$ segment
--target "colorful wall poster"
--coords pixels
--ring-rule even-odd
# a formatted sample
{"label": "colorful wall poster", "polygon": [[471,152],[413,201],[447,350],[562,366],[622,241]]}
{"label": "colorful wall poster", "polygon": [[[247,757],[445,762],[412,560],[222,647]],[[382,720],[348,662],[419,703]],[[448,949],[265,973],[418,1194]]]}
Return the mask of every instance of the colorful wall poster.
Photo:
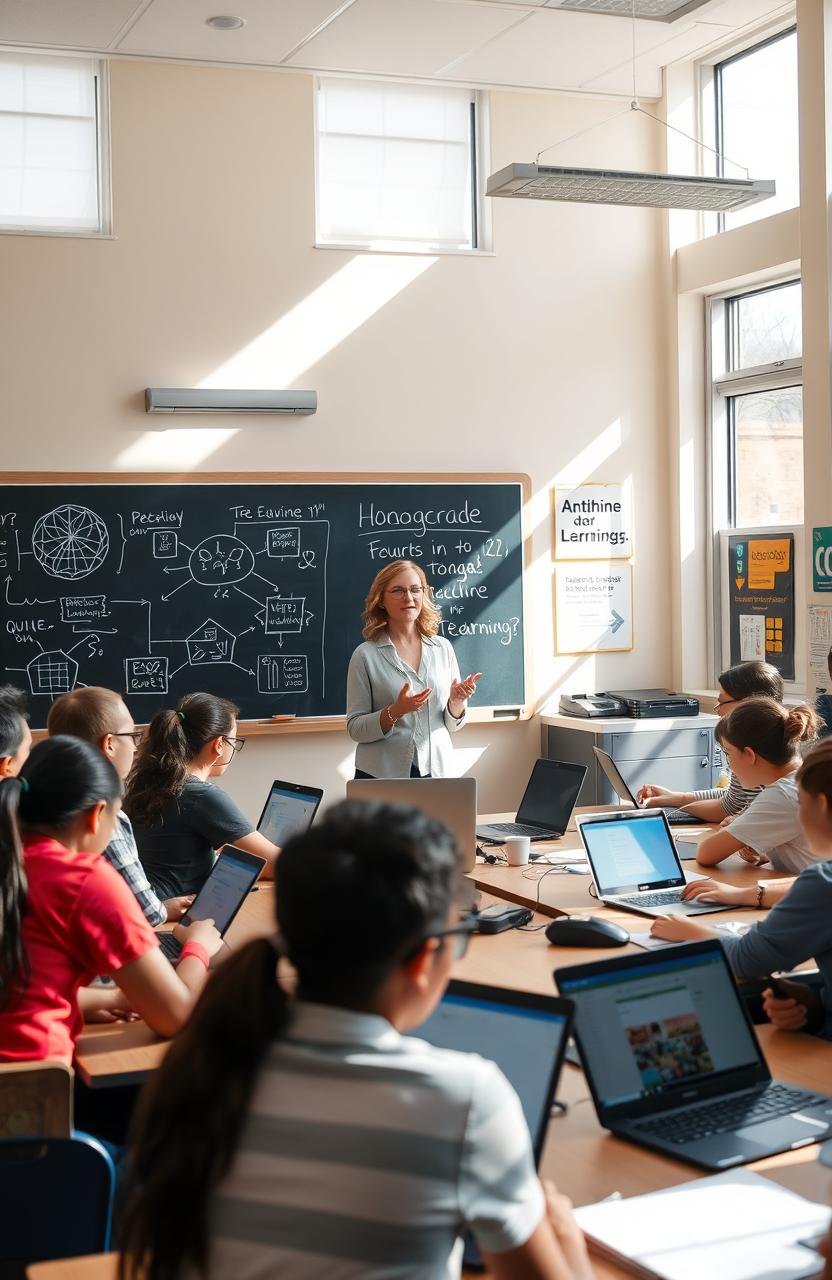
{"label": "colorful wall poster", "polygon": [[794,540],[792,533],[767,537],[733,536],[729,538],[729,560],[730,646],[731,664],[752,660],[767,661],[776,667],[787,681],[795,679]]}

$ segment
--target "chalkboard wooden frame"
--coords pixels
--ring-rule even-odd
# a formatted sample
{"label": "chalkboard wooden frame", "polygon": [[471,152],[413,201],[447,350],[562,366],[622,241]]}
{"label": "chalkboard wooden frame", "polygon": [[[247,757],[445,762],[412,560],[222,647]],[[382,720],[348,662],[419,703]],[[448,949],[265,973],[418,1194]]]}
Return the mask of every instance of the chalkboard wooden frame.
{"label": "chalkboard wooden frame", "polygon": [[[523,576],[528,572],[532,562],[531,537],[527,512],[531,494],[531,478],[525,473],[353,472],[192,472],[0,472],[0,485],[63,485],[67,487],[89,485],[143,485],[276,484],[399,484],[457,484],[516,485],[520,487],[522,497],[520,510]],[[240,720],[238,726],[241,736],[282,735],[296,733],[344,731],[346,727],[345,715],[300,717],[277,723],[267,720]],[[523,591],[523,667],[526,702],[518,707],[492,707],[471,705],[467,723],[528,720],[535,712],[529,698],[529,681],[531,633],[528,627],[528,600]],[[35,730],[33,736],[36,740],[44,735],[43,730]]]}

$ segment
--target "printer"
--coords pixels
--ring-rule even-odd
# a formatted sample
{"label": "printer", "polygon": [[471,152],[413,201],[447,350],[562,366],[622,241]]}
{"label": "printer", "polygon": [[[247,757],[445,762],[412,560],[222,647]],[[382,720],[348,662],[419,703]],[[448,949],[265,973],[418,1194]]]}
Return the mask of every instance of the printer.
{"label": "printer", "polygon": [[646,719],[697,716],[699,712],[699,702],[697,698],[691,697],[665,689],[636,689],[638,690],[606,691],[605,696],[618,701],[623,707],[622,715],[632,718]]}

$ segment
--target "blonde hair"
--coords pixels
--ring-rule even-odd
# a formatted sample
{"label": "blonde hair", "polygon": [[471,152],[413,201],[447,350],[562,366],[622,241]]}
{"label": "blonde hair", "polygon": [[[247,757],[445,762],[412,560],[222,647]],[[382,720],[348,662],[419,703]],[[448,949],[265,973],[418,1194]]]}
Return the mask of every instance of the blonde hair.
{"label": "blonde hair", "polygon": [[416,620],[417,629],[424,638],[430,638],[438,634],[441,614],[431,599],[431,590],[421,566],[411,560],[396,560],[379,570],[367,594],[362,618],[364,639],[372,640],[387,626],[388,616],[382,604],[383,596],[390,582],[404,570],[411,570],[415,572],[424,588],[422,608]]}

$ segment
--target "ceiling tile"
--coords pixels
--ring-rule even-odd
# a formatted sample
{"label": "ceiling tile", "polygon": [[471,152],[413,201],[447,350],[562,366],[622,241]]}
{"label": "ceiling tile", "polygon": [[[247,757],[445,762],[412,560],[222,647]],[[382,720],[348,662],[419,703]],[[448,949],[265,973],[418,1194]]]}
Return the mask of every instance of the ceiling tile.
{"label": "ceiling tile", "polygon": [[[687,30],[677,32],[644,55],[636,57],[636,80],[638,93],[646,97],[660,97],[663,90],[662,69],[675,61],[692,57],[731,35],[731,29],[711,23],[694,22]],[[585,81],[579,86],[583,89],[608,93],[632,95],[632,64],[629,57],[625,62]],[[665,32],[676,31],[675,27],[665,27]]]}
{"label": "ceiling tile", "polygon": [[450,0],[359,0],[355,4],[290,60],[290,65],[356,71],[374,74],[429,76],[484,44],[514,24],[523,22],[524,14],[515,6],[456,3]]}
{"label": "ceiling tile", "polygon": [[42,47],[105,50],[134,12],[141,8],[140,0],[52,0],[3,0],[0,4],[0,43],[19,44]]}
{"label": "ceiling tile", "polygon": [[[259,65],[276,65],[342,6],[338,0],[234,0],[155,0],[118,45],[118,52]],[[218,31],[206,25],[206,19],[217,14],[228,14],[245,18],[246,25],[238,30]]]}

